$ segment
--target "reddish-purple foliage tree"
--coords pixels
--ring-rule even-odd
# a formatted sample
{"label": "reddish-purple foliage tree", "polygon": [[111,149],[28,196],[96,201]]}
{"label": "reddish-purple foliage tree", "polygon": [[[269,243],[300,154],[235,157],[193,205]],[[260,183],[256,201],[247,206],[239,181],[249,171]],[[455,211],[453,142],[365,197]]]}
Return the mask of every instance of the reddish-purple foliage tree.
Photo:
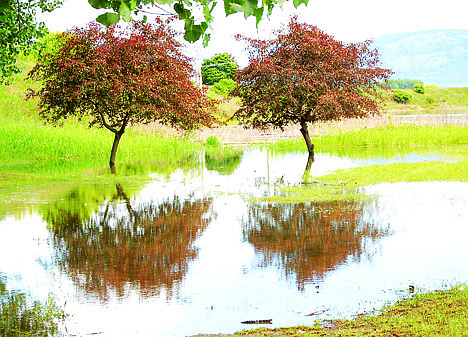
{"label": "reddish-purple foliage tree", "polygon": [[276,127],[282,129],[291,123],[300,125],[300,130],[306,143],[310,158],[313,158],[314,148],[309,135],[307,124],[322,121],[337,120],[343,118],[362,117],[378,112],[383,98],[380,89],[384,87],[379,83],[388,78],[392,72],[379,67],[378,51],[370,49],[370,41],[352,44],[346,44],[336,40],[314,26],[298,22],[296,17],[292,17],[287,27],[276,32],[275,36],[269,40],[251,39],[237,35],[238,39],[246,41],[250,45],[249,65],[238,73],[237,80],[239,84],[238,92],[244,102],[236,115],[243,124],[256,128]]}
{"label": "reddish-purple foliage tree", "polygon": [[41,90],[29,92],[29,97],[39,96],[40,100],[40,116],[52,123],[74,116],[79,118],[91,116],[90,124],[104,127],[115,134],[110,160],[111,171],[115,172],[115,158],[120,139],[129,123],[147,123],[155,121],[181,129],[188,130],[204,125],[209,126],[213,122],[210,103],[206,101],[202,93],[191,81],[191,77],[194,73],[190,59],[180,52],[182,45],[173,37],[177,34],[162,20],[156,19],[155,25],[132,21],[124,31],[117,26],[106,28],[93,22],[83,29],[76,28],[60,36],[60,48],[56,51],[44,55],[28,76],[43,83]]}

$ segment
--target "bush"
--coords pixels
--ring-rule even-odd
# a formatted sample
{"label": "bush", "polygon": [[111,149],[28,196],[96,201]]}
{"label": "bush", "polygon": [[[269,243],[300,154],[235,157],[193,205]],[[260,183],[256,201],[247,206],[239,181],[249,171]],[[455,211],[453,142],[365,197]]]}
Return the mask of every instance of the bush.
{"label": "bush", "polygon": [[212,91],[216,93],[225,97],[226,98],[233,90],[237,88],[237,84],[234,80],[230,79],[221,79],[220,81],[214,84],[212,88],[210,88],[210,91]]}
{"label": "bush", "polygon": [[401,103],[406,104],[410,100],[411,96],[408,92],[403,90],[397,89],[398,90],[394,90],[394,95],[393,99],[398,103]]}
{"label": "bush", "polygon": [[435,103],[434,102],[434,101],[433,97],[426,97],[426,103],[431,104]]}
{"label": "bush", "polygon": [[420,94],[424,94],[425,92],[425,88],[423,84],[419,83],[418,83],[416,84],[415,84],[413,88],[415,92],[419,93]]}

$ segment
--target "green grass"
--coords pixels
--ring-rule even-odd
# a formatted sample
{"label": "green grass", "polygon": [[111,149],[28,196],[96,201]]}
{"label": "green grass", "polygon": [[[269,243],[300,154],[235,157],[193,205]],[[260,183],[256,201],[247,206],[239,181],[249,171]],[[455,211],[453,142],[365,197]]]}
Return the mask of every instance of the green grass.
{"label": "green grass", "polygon": [[[326,152],[341,155],[352,156],[354,152],[364,152],[362,150],[375,153],[379,151],[383,154],[388,151],[388,148],[394,148],[409,152],[411,148],[422,147],[428,147],[437,148],[441,146],[464,145],[468,145],[468,126],[462,126],[450,125],[428,126],[404,125],[395,126],[389,125],[384,127],[370,128],[365,128],[348,132],[337,130],[331,134],[313,137],[312,141],[315,146],[316,152]],[[263,147],[277,151],[293,151],[306,150],[303,138],[297,139],[280,141],[275,143],[262,145]],[[384,151],[380,151],[383,147]]]}
{"label": "green grass", "polygon": [[[0,126],[0,163],[8,163],[62,159],[70,160],[75,159],[89,160],[95,158],[109,159],[114,134],[104,129],[89,128],[81,123],[75,122],[66,123],[62,128],[46,125],[32,119],[20,121],[4,121]],[[168,155],[176,153],[183,153],[201,148],[201,146],[184,138],[164,138],[149,134],[139,134],[130,130],[123,136],[116,155],[121,158],[140,155],[153,156],[160,154]]]}
{"label": "green grass", "polygon": [[411,89],[402,89],[410,94],[410,101],[406,104],[399,104],[393,101],[390,96],[386,101],[386,110],[399,110],[398,113],[455,113],[458,111],[468,112],[468,88],[444,88],[426,87],[424,94],[420,94]]}
{"label": "green grass", "polygon": [[[468,288],[464,286],[457,286],[452,289],[424,294],[418,294],[388,306],[377,314],[363,315],[353,320],[335,320],[322,322],[318,321],[314,326],[305,326],[271,329],[263,328],[240,332],[232,336],[267,337],[298,336],[308,337],[319,336],[353,336],[386,337],[391,336],[458,337],[467,336],[468,326]],[[200,337],[208,337],[201,334]]]}
{"label": "green grass", "polygon": [[460,145],[468,144],[468,127],[464,126],[445,125],[437,126],[419,126],[411,125],[391,126],[386,127],[362,129],[345,133],[319,137],[315,142],[316,148],[335,148],[358,147],[390,147],[427,146]]}

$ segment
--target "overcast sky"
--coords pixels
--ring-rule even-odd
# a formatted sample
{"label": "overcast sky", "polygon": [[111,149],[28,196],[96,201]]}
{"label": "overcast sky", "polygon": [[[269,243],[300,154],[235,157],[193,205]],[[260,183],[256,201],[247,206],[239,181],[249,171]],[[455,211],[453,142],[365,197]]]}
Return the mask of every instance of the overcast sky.
{"label": "overcast sky", "polygon": [[[225,18],[222,2],[218,4],[213,25],[214,29],[209,47],[204,49],[199,42],[190,46],[188,54],[199,59],[212,56],[217,53],[226,52],[232,55],[242,67],[247,63],[247,56],[241,44],[235,41],[234,35],[238,33],[252,37],[258,36],[267,37],[272,30],[277,28],[283,23],[287,23],[291,15],[299,15],[300,21],[315,25],[325,32],[340,40],[347,42],[356,42],[374,38],[388,34],[436,29],[461,29],[468,30],[468,0],[462,0],[346,0],[309,0],[308,6],[301,5],[298,9],[294,9],[291,1],[287,1],[282,8],[278,7],[274,9],[271,17],[263,20],[260,24],[258,32],[255,27],[255,20],[252,16],[246,21],[240,13]],[[82,26],[91,21],[100,13],[89,5],[86,0],[65,0],[65,4],[60,8],[45,16],[41,17],[51,31],[63,31],[76,26]]]}

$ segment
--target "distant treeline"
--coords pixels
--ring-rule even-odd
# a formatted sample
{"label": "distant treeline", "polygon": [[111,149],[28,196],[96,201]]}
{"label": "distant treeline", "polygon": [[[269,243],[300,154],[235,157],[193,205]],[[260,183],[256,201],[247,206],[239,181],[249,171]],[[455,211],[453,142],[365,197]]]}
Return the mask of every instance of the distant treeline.
{"label": "distant treeline", "polygon": [[390,80],[385,83],[389,88],[394,89],[413,89],[415,84],[419,84],[418,83],[422,84],[424,83],[420,80],[410,79],[399,79],[395,80]]}

